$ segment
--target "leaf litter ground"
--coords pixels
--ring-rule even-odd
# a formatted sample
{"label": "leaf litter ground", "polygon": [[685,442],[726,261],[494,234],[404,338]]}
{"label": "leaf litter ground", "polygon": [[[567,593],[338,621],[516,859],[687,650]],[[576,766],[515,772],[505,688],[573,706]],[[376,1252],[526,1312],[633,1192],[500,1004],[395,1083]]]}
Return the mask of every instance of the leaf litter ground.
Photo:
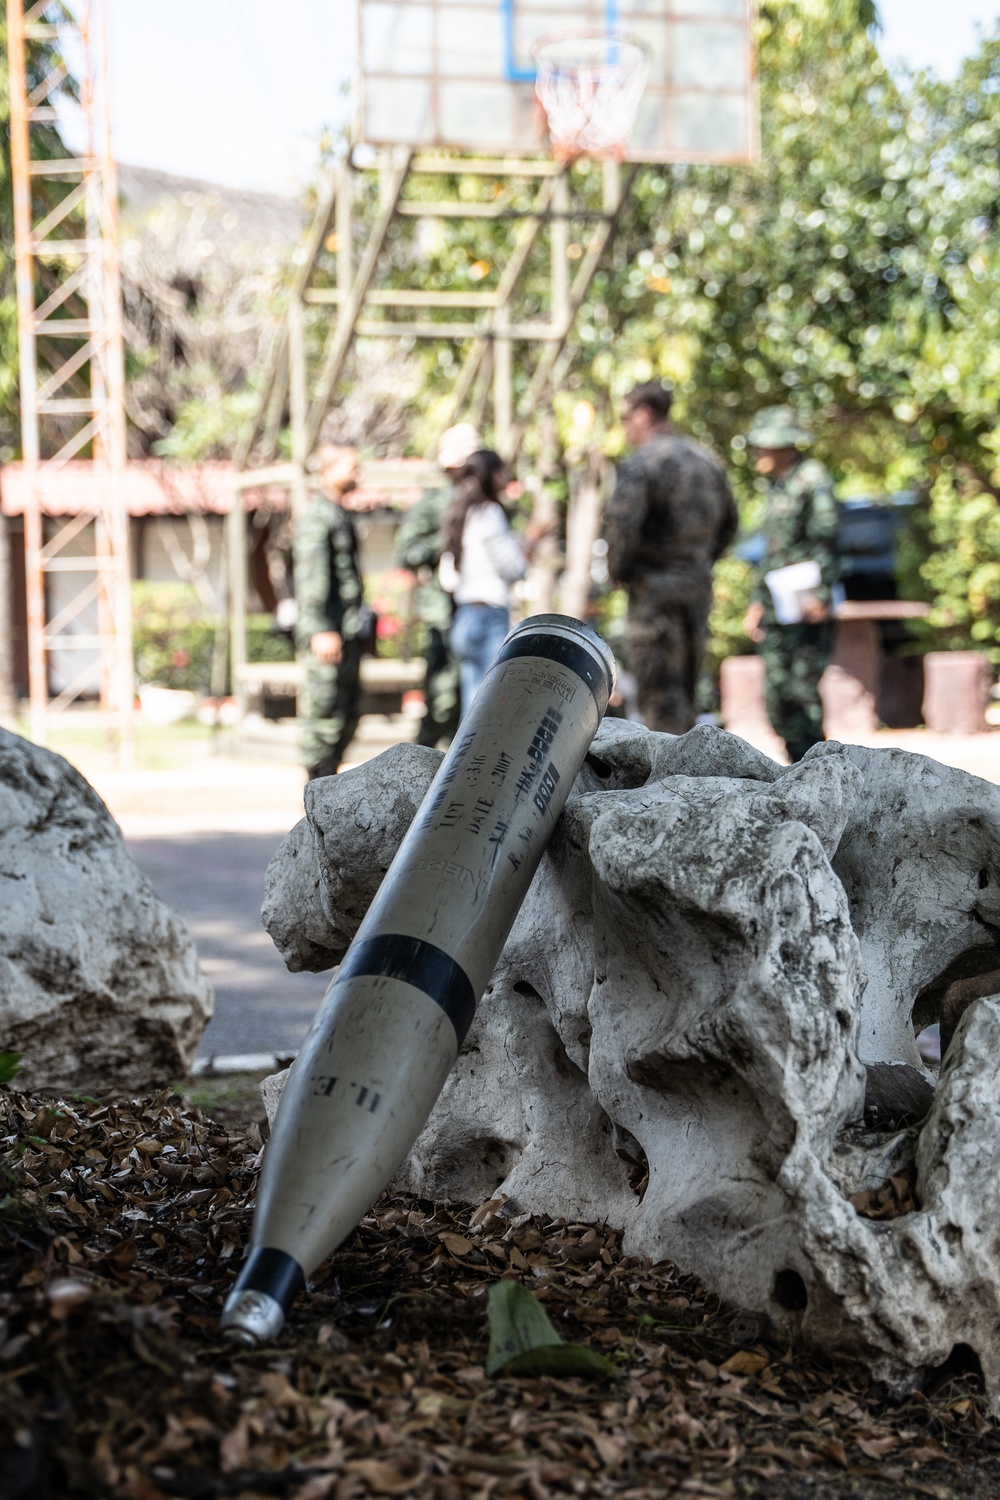
{"label": "leaf litter ground", "polygon": [[[258,1128],[222,1124],[170,1093],[132,1103],[60,1102],[0,1091],[0,1376],[0,1500],[63,1500],[74,1496],[144,1500],[286,1497],[290,1500],[367,1500],[367,1496],[492,1497],[797,1497],[925,1496],[993,1500],[1000,1494],[1000,1444],[974,1372],[943,1369],[920,1391],[894,1402],[863,1371],[778,1342],[750,1315],[723,1306],[695,1280],[622,1253],[619,1234],[603,1226],[524,1216],[500,1198],[471,1208],[386,1195],[317,1277],[274,1347],[235,1352],[219,1339],[218,1317],[247,1240],[261,1143]],[[505,1276],[525,1282],[565,1341],[590,1346],[613,1361],[621,1377],[610,1384],[558,1377],[486,1378],[488,1288]]]}

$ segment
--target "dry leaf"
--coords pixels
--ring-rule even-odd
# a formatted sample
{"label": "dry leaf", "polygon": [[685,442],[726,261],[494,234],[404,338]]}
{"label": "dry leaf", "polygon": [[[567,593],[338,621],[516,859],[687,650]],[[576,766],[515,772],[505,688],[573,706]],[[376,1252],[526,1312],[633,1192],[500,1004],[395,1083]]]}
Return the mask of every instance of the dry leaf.
{"label": "dry leaf", "polygon": [[739,1350],[722,1364],[718,1367],[720,1372],[728,1374],[754,1376],[766,1369],[769,1363],[768,1357],[750,1350]]}
{"label": "dry leaf", "polygon": [[[972,1385],[911,1397],[902,1409],[887,1407],[856,1367],[833,1368],[800,1346],[783,1353],[766,1339],[724,1359],[733,1316],[691,1278],[621,1251],[621,1236],[606,1227],[514,1213],[494,1197],[474,1209],[386,1194],[314,1279],[314,1288],[298,1301],[278,1347],[235,1356],[219,1344],[218,1312],[246,1245],[261,1149],[257,1130],[225,1131],[165,1093],[150,1101],[56,1104],[0,1091],[0,1163],[18,1210],[0,1239],[0,1445],[0,1456],[44,1436],[53,1494],[69,1493],[63,1432],[82,1434],[97,1481],[133,1500],[238,1489],[246,1499],[279,1486],[289,1500],[361,1500],[378,1495],[453,1494],[606,1497],[609,1485],[639,1500],[671,1495],[733,1496],[748,1488],[830,1487],[829,1470],[850,1458],[907,1494],[944,1493],[915,1479],[916,1466],[945,1459],[989,1490],[996,1438]],[[614,1398],[562,1369],[487,1385],[482,1363],[487,1349],[486,1289],[501,1269],[508,1285],[531,1284],[558,1339],[623,1349]],[[884,1188],[895,1206],[906,1199],[906,1178],[899,1173]],[[87,1377],[55,1385],[58,1372],[79,1369]],[[947,1450],[931,1435],[948,1428]]]}
{"label": "dry leaf", "polygon": [[422,1465],[409,1469],[396,1462],[377,1460],[353,1460],[345,1466],[346,1472],[361,1477],[374,1493],[380,1495],[400,1495],[414,1489],[423,1479]]}
{"label": "dry leaf", "polygon": [[881,1459],[887,1453],[899,1446],[899,1438],[891,1435],[886,1437],[875,1439],[856,1438],[855,1443],[859,1450],[867,1457],[873,1460]]}
{"label": "dry leaf", "polygon": [[440,1233],[438,1237],[450,1254],[460,1258],[468,1255],[475,1247],[472,1241],[456,1233],[444,1231]]}
{"label": "dry leaf", "polygon": [[249,1456],[249,1425],[247,1417],[242,1417],[235,1427],[222,1438],[219,1445],[220,1468],[223,1473],[230,1473],[244,1469],[248,1466]]}
{"label": "dry leaf", "polygon": [[294,1500],[325,1500],[334,1493],[339,1481],[337,1474],[329,1474],[327,1475],[316,1475],[309,1479],[302,1488],[296,1490],[294,1494]]}
{"label": "dry leaf", "polygon": [[470,1227],[475,1228],[482,1225],[484,1221],[492,1215],[498,1214],[500,1209],[507,1203],[506,1195],[499,1195],[480,1204],[472,1214],[469,1221]]}
{"label": "dry leaf", "polygon": [[600,1457],[602,1463],[608,1470],[613,1471],[620,1467],[628,1452],[628,1441],[622,1437],[606,1434],[596,1430],[588,1434]]}
{"label": "dry leaf", "polygon": [[860,1216],[878,1220],[889,1220],[917,1210],[919,1206],[915,1196],[915,1179],[901,1174],[889,1177],[879,1189],[867,1189],[849,1196],[848,1200]]}
{"label": "dry leaf", "polygon": [[840,1439],[830,1438],[816,1445],[819,1451],[834,1461],[839,1467],[847,1469],[849,1465],[845,1445]]}

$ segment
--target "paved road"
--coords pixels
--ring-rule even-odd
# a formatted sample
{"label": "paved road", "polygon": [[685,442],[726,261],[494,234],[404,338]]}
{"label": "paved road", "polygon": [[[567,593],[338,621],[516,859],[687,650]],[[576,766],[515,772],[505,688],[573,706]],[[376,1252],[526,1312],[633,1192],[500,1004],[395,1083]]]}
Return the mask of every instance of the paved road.
{"label": "paved road", "polygon": [[[121,771],[105,751],[77,747],[72,759],[101,795],[122,828],[129,850],[159,896],[183,918],[195,939],[201,964],[215,989],[215,1014],[197,1049],[199,1058],[296,1051],[326,990],[328,974],[290,974],[259,922],[265,869],[283,837],[302,818],[303,773],[296,763],[229,756],[209,744],[192,746],[188,757],[160,767]],[[363,721],[351,753],[357,764],[400,739],[399,724],[377,715]]]}
{"label": "paved road", "polygon": [[300,1043],[325,992],[328,975],[289,973],[260,922],[264,872],[283,835],[279,833],[193,832],[170,836],[127,838],[129,850],[159,896],[184,919],[196,943],[200,961],[215,990],[215,1015],[201,1039],[198,1056],[294,1051]]}

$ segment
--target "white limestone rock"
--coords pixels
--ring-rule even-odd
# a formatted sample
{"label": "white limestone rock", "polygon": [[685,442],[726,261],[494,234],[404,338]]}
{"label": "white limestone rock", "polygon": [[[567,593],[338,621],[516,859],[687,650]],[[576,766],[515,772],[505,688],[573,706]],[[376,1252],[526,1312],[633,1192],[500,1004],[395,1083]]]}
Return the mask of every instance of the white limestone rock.
{"label": "white limestone rock", "polygon": [[[857,1356],[900,1387],[965,1343],[979,1355],[992,1399],[1000,1405],[1000,1047],[1000,789],[909,753],[824,744],[795,767],[783,769],[731,735],[705,728],[676,739],[613,720],[602,725],[525,901],[458,1062],[397,1180],[418,1194],[476,1200],[502,1191],[519,1208],[621,1225],[628,1251],[672,1259],[731,1299],[822,1346]],[[310,818],[319,891],[297,916],[281,899],[291,844],[277,854],[268,882],[286,950],[297,955],[321,912],[338,958],[369,902],[437,763],[402,746],[391,764],[369,763],[316,794]],[[918,1210],[884,1223],[861,1217],[849,1198],[901,1172],[915,1174]],[[912,1014],[925,1025],[948,1005],[957,1028],[937,1085],[917,1067]]]}
{"label": "white limestone rock", "polygon": [[304,795],[305,815],[285,839],[266,873],[262,921],[290,970],[319,972],[338,964],[355,933],[443,757],[439,751],[410,744],[398,744],[369,762],[336,776],[319,778],[307,784]]}
{"label": "white limestone rock", "polygon": [[157,898],[127,852],[119,829],[93,788],[61,757],[0,729],[0,1046],[23,1055],[18,1087],[65,1092],[130,1093],[168,1084],[186,1075],[212,1010],[212,994],[185,926]]}
{"label": "white limestone rock", "polygon": [[867,980],[861,1008],[860,1055],[865,1062],[896,1061],[918,1064],[911,1017],[916,999],[965,954],[974,968],[977,952],[989,972],[1000,968],[996,947],[1000,918],[1000,790],[993,784],[920,755],[898,750],[824,744],[811,751],[803,766],[827,759],[847,760],[861,772],[861,789],[849,824],[832,860],[847,893]]}

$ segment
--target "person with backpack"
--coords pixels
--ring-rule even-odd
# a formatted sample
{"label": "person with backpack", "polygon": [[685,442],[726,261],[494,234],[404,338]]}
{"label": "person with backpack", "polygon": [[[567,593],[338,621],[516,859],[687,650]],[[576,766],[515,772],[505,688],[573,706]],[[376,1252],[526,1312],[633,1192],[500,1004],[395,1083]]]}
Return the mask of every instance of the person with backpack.
{"label": "person with backpack", "polygon": [[757,643],[765,663],[767,710],[773,729],[784,740],[790,760],[795,763],[824,738],[820,679],[831,658],[834,627],[834,600],[840,574],[838,546],[838,512],[829,471],[803,451],[812,439],[788,405],[760,410],[746,435],[756,472],[767,481],[767,503],[759,533],[763,545],[753,595],[743,623],[747,634]]}

